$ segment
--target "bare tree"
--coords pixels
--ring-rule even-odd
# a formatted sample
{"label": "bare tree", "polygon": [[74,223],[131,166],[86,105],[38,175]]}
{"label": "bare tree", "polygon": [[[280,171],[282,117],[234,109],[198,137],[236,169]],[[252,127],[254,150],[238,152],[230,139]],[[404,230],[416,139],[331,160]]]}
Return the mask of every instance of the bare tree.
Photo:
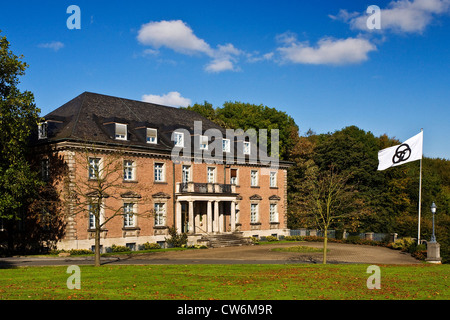
{"label": "bare tree", "polygon": [[[76,161],[76,169],[70,170],[66,180],[66,203],[71,209],[71,215],[83,215],[88,221],[90,230],[94,230],[95,248],[95,266],[100,266],[100,250],[101,234],[107,224],[116,217],[121,216],[126,220],[138,215],[150,218],[153,212],[151,209],[143,210],[148,202],[151,187],[141,184],[139,186],[139,193],[136,192],[136,184],[124,184],[124,175],[128,174],[124,163],[125,153],[122,149],[113,151],[100,149],[93,145],[89,145],[85,144],[81,151],[75,153]],[[135,212],[125,205],[125,200],[130,203],[135,204],[141,203],[139,213]]]}
{"label": "bare tree", "polygon": [[327,250],[328,230],[336,221],[349,227],[355,227],[358,221],[358,217],[362,212],[362,203],[357,196],[357,192],[352,186],[347,183],[351,175],[343,172],[338,172],[335,166],[331,166],[326,172],[319,172],[317,166],[313,165],[308,168],[306,172],[307,178],[303,190],[305,194],[303,205],[303,209],[307,217],[315,222],[315,224],[324,233],[323,256],[323,264],[327,263]]}

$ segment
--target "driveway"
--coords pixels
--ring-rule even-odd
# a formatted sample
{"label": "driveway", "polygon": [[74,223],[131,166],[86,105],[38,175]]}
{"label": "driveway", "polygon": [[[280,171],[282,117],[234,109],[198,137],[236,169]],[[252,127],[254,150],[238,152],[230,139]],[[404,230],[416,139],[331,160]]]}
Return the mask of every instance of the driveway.
{"label": "driveway", "polygon": [[[230,247],[176,251],[157,252],[127,255],[119,255],[102,258],[102,264],[133,264],[137,265],[156,264],[284,264],[307,263],[322,263],[322,252],[305,253],[283,252],[275,251],[271,249],[296,246],[305,246],[317,248],[322,248],[323,243],[315,242],[293,242],[291,243]],[[417,264],[421,262],[409,254],[387,248],[371,246],[334,243],[328,243],[327,263],[356,263],[380,265],[385,264]],[[0,268],[23,266],[50,265],[76,265],[93,264],[93,257],[44,258],[22,257],[14,258],[0,258]]]}

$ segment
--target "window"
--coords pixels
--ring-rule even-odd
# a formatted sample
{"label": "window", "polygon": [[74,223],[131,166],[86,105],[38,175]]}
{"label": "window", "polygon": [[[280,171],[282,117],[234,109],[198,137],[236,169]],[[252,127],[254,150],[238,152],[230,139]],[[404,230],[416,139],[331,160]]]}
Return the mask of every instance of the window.
{"label": "window", "polygon": [[163,203],[155,203],[154,209],[155,217],[155,226],[165,226],[165,204]]}
{"label": "window", "polygon": [[116,123],[115,126],[115,138],[118,140],[127,140],[127,126],[126,124],[122,124]]}
{"label": "window", "polygon": [[230,169],[230,184],[237,185],[238,183],[238,178],[237,180],[238,173],[238,169]]}
{"label": "window", "polygon": [[183,133],[177,132],[175,132],[174,135],[175,146],[178,147],[184,147],[184,137]]}
{"label": "window", "polygon": [[258,171],[256,170],[252,170],[251,173],[251,186],[258,186]]}
{"label": "window", "polygon": [[249,222],[254,223],[258,222],[258,204],[256,204],[252,203],[251,206],[251,221]]}
{"label": "window", "polygon": [[154,168],[154,181],[157,182],[164,182],[165,180],[164,168],[164,164],[162,163],[155,163]]}
{"label": "window", "polygon": [[95,229],[96,227],[96,223],[95,219],[96,215],[100,215],[100,223],[101,221],[101,208],[99,208],[98,204],[89,204],[88,208],[89,212],[89,216],[88,227],[90,229]]}
{"label": "window", "polygon": [[158,143],[157,142],[157,129],[155,129],[147,128],[147,134],[146,139],[147,143],[154,144]]}
{"label": "window", "polygon": [[49,179],[49,159],[43,159],[41,162],[41,177],[43,181],[48,181]]}
{"label": "window", "polygon": [[125,162],[124,160],[124,175],[123,179],[126,181],[134,181],[135,179],[135,170],[134,163],[135,162],[126,160]]}
{"label": "window", "polygon": [[203,150],[208,150],[208,137],[206,136],[200,136],[200,149]]}
{"label": "window", "polygon": [[135,226],[134,211],[134,204],[132,203],[125,203],[123,207],[124,215],[124,227],[133,227]]}
{"label": "window", "polygon": [[270,210],[269,215],[270,213],[269,221],[272,222],[278,222],[278,215],[277,208],[277,204],[271,203],[270,206]]}
{"label": "window", "polygon": [[251,147],[251,146],[250,142],[244,141],[243,144],[243,154],[246,155],[250,155]]}
{"label": "window", "polygon": [[207,182],[210,183],[215,183],[216,178],[215,177],[215,171],[216,171],[214,167],[208,167],[207,170]]}
{"label": "window", "polygon": [[222,148],[223,152],[230,152],[230,139],[223,139],[222,142]]}
{"label": "window", "polygon": [[191,166],[185,165],[183,165],[182,170],[182,182],[185,183],[190,182],[191,180],[190,174]]}
{"label": "window", "polygon": [[48,133],[48,126],[47,122],[43,122],[38,124],[38,140],[47,139]]}
{"label": "window", "polygon": [[270,187],[277,187],[277,173],[275,171],[271,171],[270,174]]}
{"label": "window", "polygon": [[96,179],[99,177],[100,167],[100,159],[98,158],[89,158],[89,179]]}

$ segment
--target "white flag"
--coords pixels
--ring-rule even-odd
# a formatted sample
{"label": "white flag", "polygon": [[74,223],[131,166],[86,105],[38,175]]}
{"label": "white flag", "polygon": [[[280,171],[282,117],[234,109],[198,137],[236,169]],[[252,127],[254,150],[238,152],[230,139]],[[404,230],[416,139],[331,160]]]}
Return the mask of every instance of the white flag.
{"label": "white flag", "polygon": [[379,165],[377,170],[384,170],[388,168],[396,166],[409,162],[422,159],[423,150],[423,132],[421,131],[420,133],[409,139],[402,144],[387,148],[382,150],[378,152]]}

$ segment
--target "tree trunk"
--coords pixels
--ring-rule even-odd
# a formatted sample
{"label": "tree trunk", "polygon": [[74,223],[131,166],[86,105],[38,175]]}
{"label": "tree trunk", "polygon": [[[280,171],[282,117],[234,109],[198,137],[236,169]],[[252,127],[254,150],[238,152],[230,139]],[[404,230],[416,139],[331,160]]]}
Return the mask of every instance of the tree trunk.
{"label": "tree trunk", "polygon": [[95,235],[95,266],[98,267],[100,266],[100,228],[101,228],[100,224],[100,220],[98,216],[95,217],[96,222]]}
{"label": "tree trunk", "polygon": [[327,229],[325,229],[324,231],[324,235],[323,252],[323,264],[326,264],[327,256]]}

